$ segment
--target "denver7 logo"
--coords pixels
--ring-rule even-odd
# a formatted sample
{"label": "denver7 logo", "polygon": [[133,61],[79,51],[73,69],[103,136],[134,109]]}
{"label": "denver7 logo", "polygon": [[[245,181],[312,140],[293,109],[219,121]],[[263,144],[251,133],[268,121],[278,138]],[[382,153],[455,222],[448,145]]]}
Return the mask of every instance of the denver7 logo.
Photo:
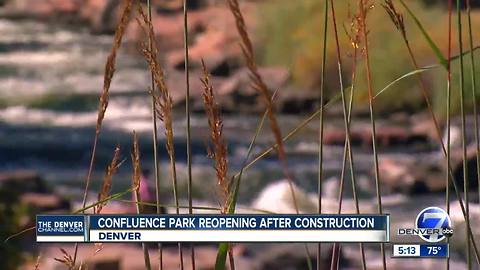
{"label": "denver7 logo", "polygon": [[422,210],[418,215],[415,223],[416,227],[422,233],[419,233],[419,237],[428,242],[437,242],[441,241],[453,233],[451,227],[451,221],[448,214],[442,209],[437,207],[429,207]]}

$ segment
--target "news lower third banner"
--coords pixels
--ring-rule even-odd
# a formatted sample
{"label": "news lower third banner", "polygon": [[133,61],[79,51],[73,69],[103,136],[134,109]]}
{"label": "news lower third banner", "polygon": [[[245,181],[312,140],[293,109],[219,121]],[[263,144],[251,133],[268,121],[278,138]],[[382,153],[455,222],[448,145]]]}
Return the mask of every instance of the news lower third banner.
{"label": "news lower third banner", "polygon": [[388,242],[390,237],[389,215],[267,215],[239,214],[231,215],[196,214],[192,215],[37,215],[36,225],[37,242]]}

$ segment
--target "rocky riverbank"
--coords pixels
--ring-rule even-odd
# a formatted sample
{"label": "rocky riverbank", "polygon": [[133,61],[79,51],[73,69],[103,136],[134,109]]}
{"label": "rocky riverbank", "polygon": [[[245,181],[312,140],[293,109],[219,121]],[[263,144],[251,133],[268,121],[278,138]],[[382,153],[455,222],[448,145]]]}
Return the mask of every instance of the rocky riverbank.
{"label": "rocky riverbank", "polygon": [[[236,32],[230,30],[235,27],[233,19],[226,5],[212,1],[190,1],[191,11],[189,20],[191,85],[194,111],[202,110],[201,92],[202,87],[199,79],[203,76],[200,61],[204,60],[212,75],[212,83],[222,104],[222,109],[227,112],[238,112],[257,113],[263,111],[263,106],[256,92],[250,86],[248,71],[243,66],[243,59]],[[21,0],[23,1],[7,1],[0,10],[3,17],[18,20],[35,18],[46,23],[48,27],[57,27],[62,20],[64,26],[73,27],[72,31],[86,35],[90,34],[94,40],[104,40],[102,36],[113,32],[118,21],[118,13],[122,5],[120,0],[99,0],[79,1],[75,0],[39,1]],[[153,1],[154,7],[153,23],[167,77],[167,84],[171,92],[175,104],[182,105],[185,98],[183,46],[183,22],[181,1]],[[291,90],[289,70],[281,67],[261,67],[260,71],[270,89],[281,89],[277,102],[278,112],[293,113],[313,111],[317,106],[317,92]],[[126,47],[125,53],[130,54],[133,61],[119,64],[119,71],[115,76],[133,86],[129,89],[146,88],[131,81],[147,81],[148,77],[144,67],[141,55],[137,53],[139,44],[144,37],[136,22],[132,20],[128,27],[125,39]],[[7,59],[8,63],[20,63],[14,53],[23,50],[42,49],[68,42],[77,42],[67,36],[71,33],[66,32],[64,36],[47,37],[47,32],[44,39],[38,40],[38,32],[29,41],[6,40],[0,47],[5,47],[3,51],[12,53],[11,58]],[[64,78],[64,83],[77,85],[97,93],[102,79],[102,70],[104,58],[98,49],[95,53],[97,61],[92,61],[91,70],[98,70],[98,76],[87,81],[88,73],[80,77]],[[54,53],[42,58],[24,58],[31,65],[47,62],[59,69],[63,61],[71,65],[72,52],[66,59],[57,48]],[[253,29],[255,24],[255,15],[254,3],[245,2],[245,13]],[[108,47],[105,43],[104,53],[108,52]],[[92,99],[87,96],[83,98],[87,102]],[[128,75],[121,70],[129,70]],[[85,47],[79,44],[78,49]],[[80,52],[83,57],[86,52]],[[25,57],[24,51],[21,57]],[[113,92],[116,88],[114,83]],[[82,43],[86,41],[76,41]]]}

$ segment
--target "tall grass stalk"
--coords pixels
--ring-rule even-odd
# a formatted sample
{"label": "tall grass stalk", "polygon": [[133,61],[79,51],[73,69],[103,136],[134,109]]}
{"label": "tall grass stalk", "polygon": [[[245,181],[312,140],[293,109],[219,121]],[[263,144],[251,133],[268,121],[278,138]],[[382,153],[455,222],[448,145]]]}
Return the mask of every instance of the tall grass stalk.
{"label": "tall grass stalk", "polygon": [[270,121],[271,129],[275,137],[276,145],[276,149],[280,160],[283,164],[284,173],[288,181],[295,209],[298,214],[299,210],[297,201],[293,186],[293,180],[288,168],[288,163],[282,139],[281,131],[276,117],[274,108],[268,88],[260,74],[257,66],[252,43],[247,31],[246,24],[238,2],[238,0],[228,0],[229,8],[236,21],[236,27],[241,39],[241,46],[247,67],[249,70],[254,89],[257,90],[263,99],[268,111],[268,117]]}
{"label": "tall grass stalk", "polygon": [[[227,147],[223,135],[223,121],[220,114],[220,109],[215,99],[215,96],[213,92],[213,88],[210,81],[210,76],[204,62],[202,59],[203,77],[202,81],[203,85],[203,98],[205,110],[207,116],[210,133],[211,144],[213,149],[209,148],[209,155],[214,161],[214,166],[216,171],[217,181],[217,186],[219,190],[220,197],[220,201],[222,205],[222,213],[224,214],[228,212],[230,197],[231,196],[232,180],[228,176],[228,168]],[[231,243],[228,244],[228,254],[230,265],[230,269],[234,270],[235,266]]]}
{"label": "tall grass stalk", "polygon": [[[241,46],[242,50],[254,89],[257,90],[265,103],[269,118],[272,132],[275,138],[276,143],[275,150],[276,150],[283,169],[284,174],[287,179],[296,213],[299,213],[298,202],[294,190],[293,179],[288,168],[288,162],[283,143],[281,131],[275,114],[275,110],[269,90],[258,70],[258,65],[257,67],[253,46],[251,40],[248,34],[245,21],[239,5],[238,0],[228,0],[228,6],[235,20],[237,30],[241,39]],[[308,269],[312,269],[308,247],[305,244],[305,248],[307,255],[307,259]]]}
{"label": "tall grass stalk", "polygon": [[[156,204],[157,202],[156,209],[157,214],[161,214],[162,210],[160,206],[160,175],[159,171],[158,150],[158,128],[157,117],[155,107],[155,100],[152,95],[151,107],[152,117],[152,132],[153,148],[154,170],[155,184]],[[159,269],[162,270],[163,268],[163,250],[162,243],[158,243],[159,265]],[[147,0],[147,11],[148,21],[151,25],[152,21],[152,9],[151,0]],[[150,78],[150,89],[155,89],[155,84],[154,75],[151,71]],[[153,51],[153,41],[151,36],[149,34],[148,43],[148,47]]]}
{"label": "tall grass stalk", "polygon": [[[350,130],[349,109],[347,108],[347,104],[344,86],[343,77],[343,69],[342,56],[339,41],[338,32],[335,9],[333,0],[331,0],[331,8],[332,20],[334,32],[336,49],[337,57],[337,62],[339,81],[342,104],[344,118],[345,140],[346,144],[344,149],[347,151],[348,157],[352,183],[354,201],[357,214],[361,213],[360,212],[358,198],[356,190],[356,180],[354,172],[355,168],[353,158],[353,151],[351,147]],[[366,264],[365,253],[363,244],[360,244],[360,253],[361,257],[362,269],[366,269]],[[336,248],[333,249],[332,261],[340,254],[335,254]],[[340,181],[342,182],[342,178]]]}
{"label": "tall grass stalk", "polygon": [[[234,214],[236,209],[236,205],[240,188],[242,177],[247,163],[250,158],[253,149],[256,143],[256,141],[263,127],[265,120],[267,119],[268,111],[265,112],[257,125],[256,129],[248,148],[246,156],[242,164],[240,171],[236,175],[232,177],[233,185],[233,189],[230,196],[229,195],[230,200],[228,204],[228,214]],[[224,268],[225,261],[229,246],[227,243],[220,243],[218,248],[218,252],[216,260],[215,269],[220,269]],[[272,101],[273,103],[277,92],[272,95]]]}
{"label": "tall grass stalk", "polygon": [[439,62],[443,67],[447,68],[447,61],[439,48],[432,39],[425,29],[420,21],[412,10],[408,7],[404,1],[405,0],[398,0],[401,4],[406,10],[412,18],[424,37],[429,45],[433,51]]}
{"label": "tall grass stalk", "polygon": [[[450,159],[451,151],[451,115],[451,77],[452,79],[451,64],[450,58],[452,47],[452,13],[453,7],[452,0],[448,0],[448,52],[447,73],[447,100],[446,105],[447,119],[446,123],[447,127],[446,152],[446,162],[447,166],[446,181],[445,200],[446,198],[446,211],[448,215],[450,212],[450,181],[456,182],[451,178],[450,170],[451,164],[451,157]],[[446,263],[446,269],[448,270],[450,267],[450,260],[451,259],[447,258]],[[447,244],[451,240],[447,238]],[[445,152],[445,146],[442,144],[444,150]],[[462,197],[459,197],[460,202]]]}
{"label": "tall grass stalk", "polygon": [[[379,177],[378,155],[377,151],[376,132],[375,114],[374,110],[373,97],[373,84],[370,61],[369,52],[368,38],[367,21],[367,13],[373,6],[370,5],[369,0],[359,0],[360,6],[359,5],[360,12],[360,27],[363,37],[364,42],[365,62],[367,77],[367,82],[369,102],[370,117],[371,121],[372,145],[374,163],[375,179],[377,198],[378,210],[379,214],[383,214],[381,195],[381,185]],[[381,247],[382,261],[383,269],[387,269],[386,268],[385,246],[382,242]]]}
{"label": "tall grass stalk", "polygon": [[[193,214],[192,203],[192,165],[191,124],[190,94],[190,82],[189,51],[188,24],[188,11],[187,0],[183,0],[183,12],[184,49],[184,66],[185,74],[186,96],[185,102],[186,118],[186,126],[187,164],[187,170],[188,178],[187,187],[188,193],[187,191],[189,210],[189,214]],[[195,254],[194,243],[191,243],[190,250],[190,254],[192,270],[195,270]]]}
{"label": "tall grass stalk", "polygon": [[[457,183],[452,172],[450,157],[450,129],[451,123],[450,119],[451,97],[451,62],[454,60],[461,59],[464,55],[463,49],[457,56],[451,57],[451,45],[452,31],[451,26],[453,5],[450,0],[448,3],[449,24],[448,37],[449,42],[448,47],[448,56],[446,60],[442,54],[438,54],[439,49],[438,48],[423,27],[411,9],[407,6],[403,0],[399,0],[400,2],[412,17],[433,50],[435,52],[440,63],[447,71],[447,118],[446,122],[447,128],[447,141],[445,146],[441,137],[439,129],[437,132],[443,153],[446,159],[447,167],[447,175],[446,204],[447,213],[450,209],[449,201],[450,199],[449,188],[451,184],[453,187],[464,217],[467,221],[467,213],[465,205],[463,202]],[[480,256],[478,248],[470,226],[471,225],[467,224],[468,229],[467,234],[472,244],[477,262],[480,263]],[[470,50],[471,54],[479,47],[476,47]],[[448,258],[447,263],[448,265]]]}
{"label": "tall grass stalk", "polygon": [[[361,41],[358,24],[358,15],[354,15],[351,19],[350,27],[351,25],[350,33],[346,32],[353,49],[352,62],[351,86],[349,87],[350,91],[348,108],[347,113],[347,119],[348,125],[350,125],[353,106],[354,92],[356,80],[356,74],[358,59],[358,51]],[[347,164],[347,158],[349,158],[349,146],[350,148],[349,142],[345,139],[342,163],[338,199],[338,208],[337,213],[341,215],[343,200],[346,168]],[[330,269],[338,269],[339,265],[341,246],[340,244],[334,243],[332,250],[332,255]],[[354,170],[350,169],[350,174],[352,182],[352,191],[354,198],[355,205],[358,205],[356,186]],[[365,257],[362,256],[362,261],[365,261]],[[358,213],[360,207],[356,207]],[[362,266],[367,267],[364,263]],[[360,254],[364,255],[364,253]]]}
{"label": "tall grass stalk", "polygon": [[474,128],[476,152],[477,179],[479,191],[478,189],[479,202],[480,200],[480,145],[479,126],[479,122],[477,113],[476,80],[476,68],[474,60],[475,60],[473,41],[473,35],[471,15],[471,0],[467,0],[467,10],[468,26],[470,57],[471,81],[472,87],[471,91],[472,95],[473,108],[474,124]]}
{"label": "tall grass stalk", "polygon": [[[467,150],[466,139],[466,127],[465,102],[464,69],[464,64],[463,57],[460,57],[460,63],[459,67],[460,77],[460,100],[462,139],[462,148],[463,170],[464,195],[466,215],[465,218],[467,234],[466,235],[466,245],[467,267],[470,270],[472,266],[471,257],[470,234],[471,233],[470,226],[469,203],[469,193],[468,170]],[[462,16],[460,0],[457,0],[457,19],[458,35],[458,39],[460,54],[461,56],[463,53],[462,20]]]}
{"label": "tall grass stalk", "polygon": [[[142,52],[147,63],[153,75],[156,87],[150,91],[155,103],[156,116],[163,122],[165,131],[166,145],[166,149],[169,156],[170,164],[170,169],[172,184],[173,194],[176,207],[176,214],[179,214],[179,204],[177,179],[176,162],[174,143],[173,118],[172,113],[173,102],[165,81],[163,69],[162,68],[158,61],[158,48],[154,39],[154,31],[153,26],[141,9],[139,11],[145,25],[147,35],[153,44],[152,49],[146,44],[142,44]],[[181,243],[178,243],[179,256],[180,262],[180,269],[184,269],[183,256],[183,251]]]}
{"label": "tall grass stalk", "polygon": [[[131,155],[133,171],[132,178],[132,187],[134,199],[136,203],[136,210],[137,214],[141,214],[141,207],[139,203],[141,201],[139,189],[141,184],[141,174],[140,155],[138,139],[137,135],[134,130],[133,137],[133,150]],[[151,270],[151,266],[149,254],[148,249],[145,243],[142,243],[142,247],[144,259],[145,266],[147,270]]]}
{"label": "tall grass stalk", "polygon": [[[408,39],[403,14],[399,13],[396,8],[392,0],[384,0],[384,3],[382,5],[386,11],[397,29],[400,33],[408,52],[409,57],[412,63],[416,70],[420,69],[412,48]],[[428,90],[425,82],[420,72],[416,74],[420,87],[424,99],[435,129],[437,138],[442,146],[443,144],[443,139],[441,133],[440,127],[428,94]]]}
{"label": "tall grass stalk", "polygon": [[[324,127],[324,112],[325,111],[321,110],[319,118],[319,137],[318,170],[318,213],[321,214],[322,212],[322,196],[323,174],[323,149]],[[327,44],[328,34],[328,11],[329,1],[325,0],[324,9],[324,21],[323,44],[321,76],[320,97],[320,107],[322,107],[324,103],[324,96],[326,73]],[[321,247],[321,243],[318,243],[317,250],[317,270],[319,270],[322,268]]]}
{"label": "tall grass stalk", "polygon": [[[115,69],[117,53],[122,43],[123,36],[129,21],[133,3],[133,0],[125,0],[125,2],[120,21],[115,31],[114,40],[111,50],[105,65],[104,76],[103,91],[99,99],[98,112],[96,124],[94,140],[92,148],[90,161],[87,176],[85,181],[85,185],[82,203],[82,208],[85,208],[91,181],[96,154],[96,151],[102,125],[105,114],[108,107],[110,86],[115,72]],[[78,243],[75,243],[73,262],[75,264],[77,258],[78,248]]]}

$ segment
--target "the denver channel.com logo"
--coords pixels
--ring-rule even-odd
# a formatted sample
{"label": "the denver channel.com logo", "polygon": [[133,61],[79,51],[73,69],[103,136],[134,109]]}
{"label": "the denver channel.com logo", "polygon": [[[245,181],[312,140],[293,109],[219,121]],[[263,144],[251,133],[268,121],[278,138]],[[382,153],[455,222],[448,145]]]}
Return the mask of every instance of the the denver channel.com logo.
{"label": "the denver channel.com logo", "polygon": [[413,235],[417,235],[423,240],[427,242],[434,243],[439,242],[443,240],[447,237],[451,237],[453,234],[452,223],[450,218],[446,211],[438,207],[427,207],[420,212],[417,216],[415,222],[415,228],[402,228],[398,229],[398,235],[406,236]]}

